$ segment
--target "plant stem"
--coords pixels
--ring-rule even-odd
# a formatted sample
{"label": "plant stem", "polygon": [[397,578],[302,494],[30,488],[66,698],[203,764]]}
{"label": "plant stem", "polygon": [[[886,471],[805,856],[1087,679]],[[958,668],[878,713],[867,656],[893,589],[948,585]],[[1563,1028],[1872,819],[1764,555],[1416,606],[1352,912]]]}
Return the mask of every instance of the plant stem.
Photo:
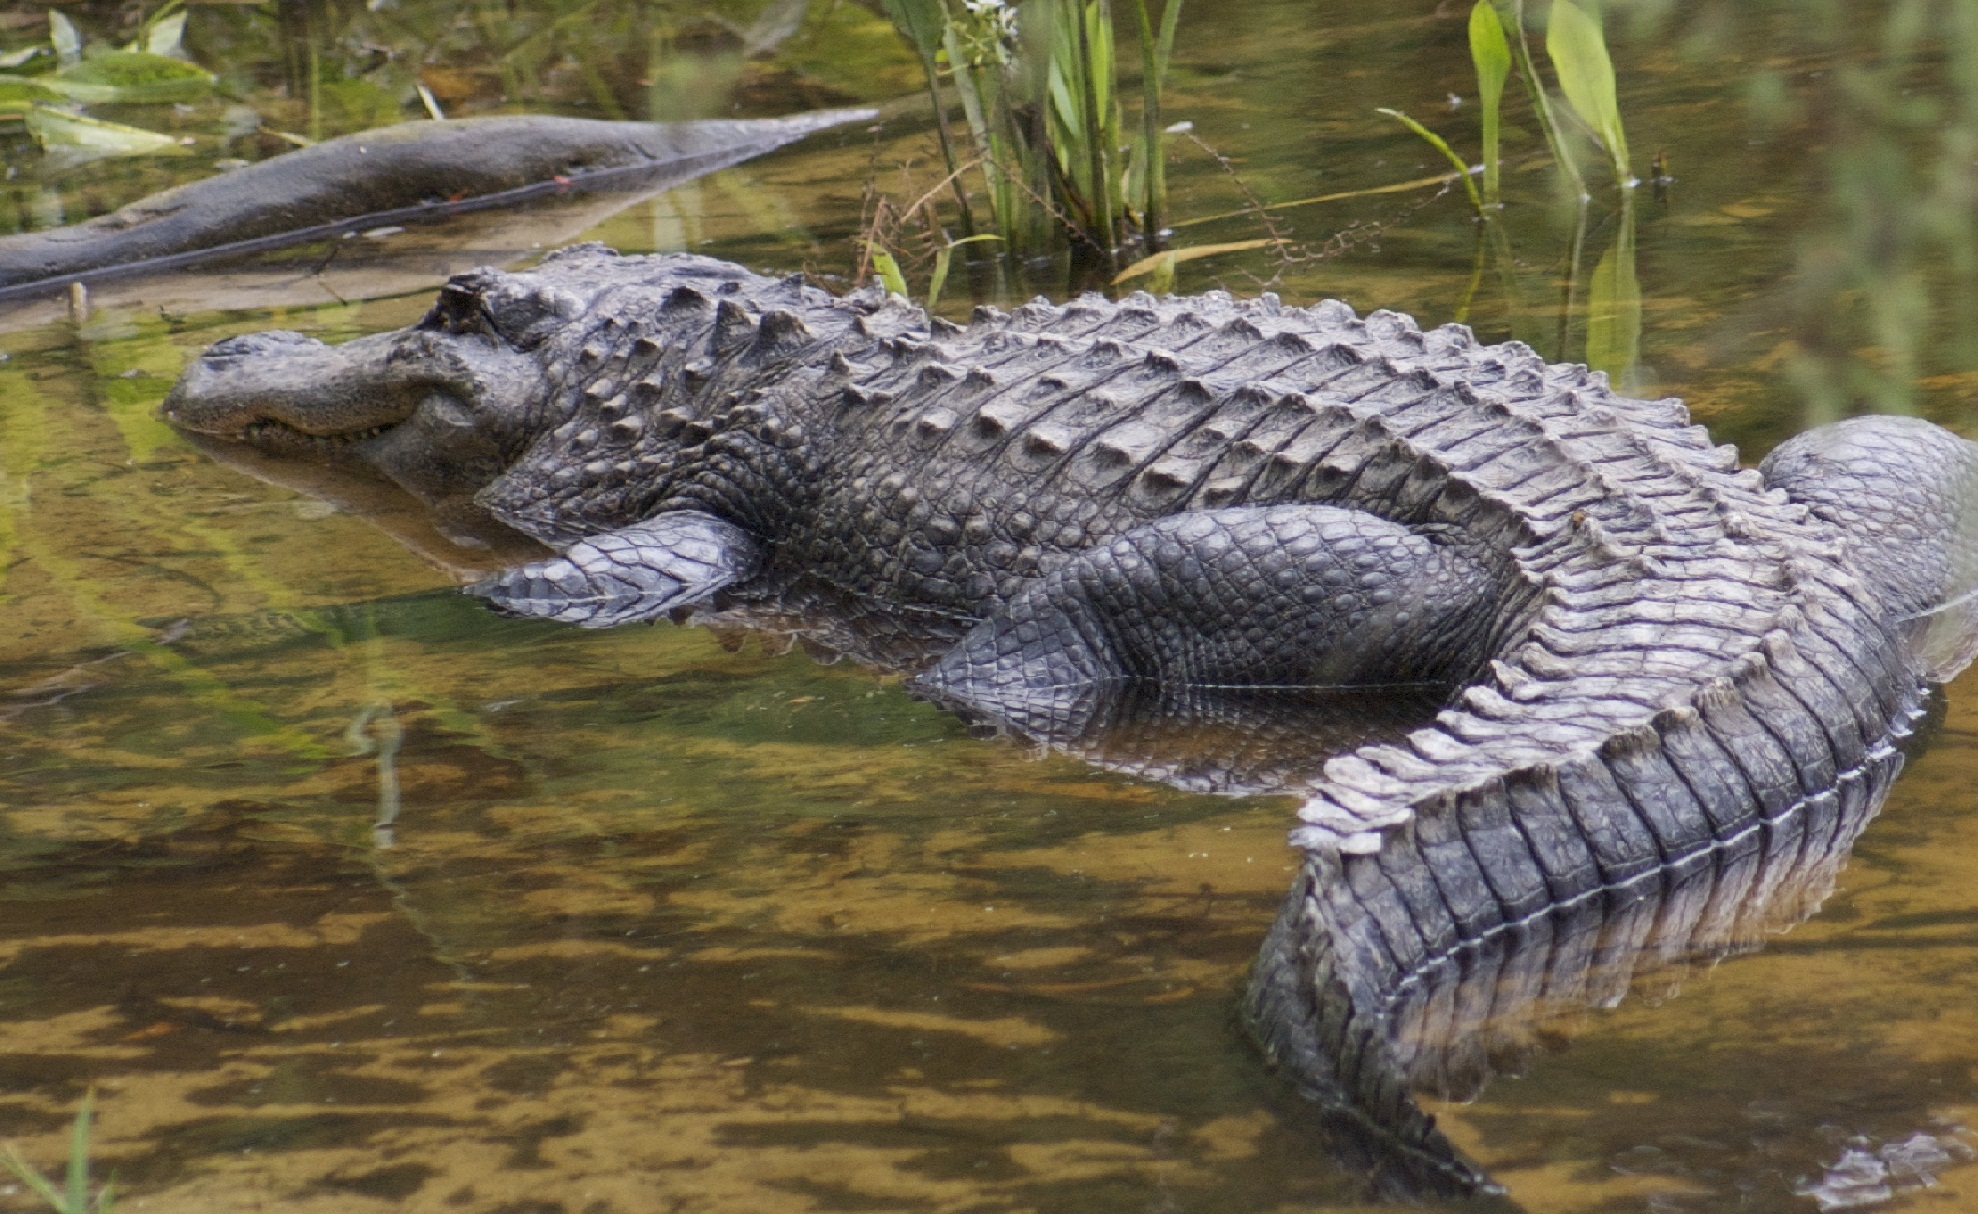
{"label": "plant stem", "polygon": [[1090,233],[1108,269],[1113,269],[1113,253],[1117,238],[1108,150],[1099,110],[1098,87],[1099,65],[1094,61],[1091,23],[1095,16],[1109,19],[1104,0],[1091,0],[1087,3],[1074,0],[1080,70],[1080,96],[1090,169],[1094,232]]}
{"label": "plant stem", "polygon": [[1164,247],[1163,233],[1166,204],[1164,134],[1161,112],[1161,101],[1167,57],[1181,0],[1165,0],[1161,33],[1157,42],[1147,9],[1147,0],[1133,0],[1143,62],[1143,83],[1142,134],[1145,171],[1142,212],[1145,243],[1150,250]]}
{"label": "plant stem", "polygon": [[1531,99],[1549,147],[1574,197],[1584,199],[1587,195],[1584,179],[1566,143],[1542,81],[1536,70],[1530,51],[1523,16],[1524,0],[1512,0],[1512,25],[1516,32],[1513,48],[1520,76]]}

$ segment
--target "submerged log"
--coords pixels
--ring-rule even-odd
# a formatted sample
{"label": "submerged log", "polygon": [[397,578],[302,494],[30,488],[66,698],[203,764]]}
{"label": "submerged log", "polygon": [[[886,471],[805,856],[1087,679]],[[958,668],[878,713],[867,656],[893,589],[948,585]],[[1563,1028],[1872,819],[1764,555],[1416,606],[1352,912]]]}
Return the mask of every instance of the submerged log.
{"label": "submerged log", "polygon": [[625,188],[659,174],[679,182],[760,155],[819,130],[874,116],[871,110],[841,109],[770,119],[656,123],[603,121],[535,115],[411,122],[347,135],[147,197],[106,215],[73,226],[0,238],[0,299],[108,276],[165,269],[212,257],[251,252],[367,228],[442,218],[465,211],[510,205],[552,192]]}

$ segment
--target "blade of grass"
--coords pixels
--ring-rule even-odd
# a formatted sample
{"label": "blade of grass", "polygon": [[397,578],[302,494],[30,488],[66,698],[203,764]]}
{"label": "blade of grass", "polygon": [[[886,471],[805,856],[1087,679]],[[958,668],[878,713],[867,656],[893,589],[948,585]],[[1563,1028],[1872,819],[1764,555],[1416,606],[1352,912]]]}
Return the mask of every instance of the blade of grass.
{"label": "blade of grass", "polygon": [[1441,137],[1408,115],[1398,110],[1382,107],[1377,112],[1396,119],[1443,154],[1457,170],[1473,207],[1481,217],[1484,213],[1484,205],[1475,183],[1472,171]]}
{"label": "blade of grass", "polygon": [[66,1210],[73,1214],[88,1214],[88,1159],[90,1136],[90,1126],[93,1109],[94,1093],[92,1089],[85,1092],[72,1126],[66,1173]]}
{"label": "blade of grass", "polygon": [[1502,23],[1491,0],[1476,0],[1469,21],[1469,44],[1479,86],[1484,174],[1482,191],[1484,202],[1493,207],[1499,205],[1500,167],[1500,113],[1503,90],[1512,66],[1512,56]]}
{"label": "blade of grass", "polygon": [[65,1211],[64,1198],[44,1176],[24,1159],[13,1146],[9,1145],[0,1154],[0,1161],[20,1180],[58,1211]]}
{"label": "blade of grass", "polygon": [[985,233],[947,243],[937,251],[924,307],[931,311],[936,305],[944,287],[949,273],[953,251],[960,246],[975,243],[1001,240],[994,234]]}
{"label": "blade of grass", "polygon": [[[1373,196],[1407,192],[1412,190],[1449,184],[1456,179],[1457,173],[1444,173],[1387,185],[1336,192],[1278,203],[1267,204],[1267,209],[1273,212],[1289,208]],[[1176,230],[1222,220],[1255,215],[1253,208],[1241,209],[1176,221],[1169,226]]]}
{"label": "blade of grass", "polygon": [[1269,238],[1214,244],[1164,251],[1136,261],[1116,274],[1111,281],[1115,286],[1164,269],[1171,271],[1178,262],[1195,260],[1225,253],[1244,251],[1264,247],[1274,243]]}

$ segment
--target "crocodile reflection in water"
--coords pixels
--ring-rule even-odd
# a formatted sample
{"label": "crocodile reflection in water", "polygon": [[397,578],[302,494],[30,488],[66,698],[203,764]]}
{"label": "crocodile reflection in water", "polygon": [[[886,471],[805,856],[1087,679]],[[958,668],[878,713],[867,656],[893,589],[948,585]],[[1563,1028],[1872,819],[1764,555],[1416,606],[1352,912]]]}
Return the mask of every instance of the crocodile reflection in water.
{"label": "crocodile reflection in water", "polygon": [[[1837,788],[1718,846],[1624,884],[1557,890],[1547,903],[1516,920],[1467,924],[1452,947],[1424,948],[1434,904],[1462,901],[1448,885],[1478,865],[1450,863],[1451,849],[1486,856],[1504,822],[1466,820],[1389,836],[1376,854],[1338,854],[1304,867],[1265,939],[1245,1001],[1245,1022],[1275,1068],[1320,1108],[1339,1162],[1367,1174],[1381,1195],[1397,1198],[1491,1192],[1491,1179],[1442,1135],[1416,1098],[1467,1099],[1498,1073],[1515,1071],[1543,1034],[1580,1008],[1609,1006],[1643,983],[1664,994],[1691,967],[1754,948],[1816,911],[1904,763],[1891,749]],[[1185,790],[1230,795],[1300,794],[1321,780],[1326,759],[1357,744],[1406,733],[1440,707],[1437,689],[1417,687],[1292,692],[1215,690],[1113,684],[1097,686],[1050,717],[997,718],[978,705],[960,713],[979,732]],[[798,644],[821,661],[848,659],[884,673],[916,671],[952,646],[966,624],[937,615],[903,612],[820,585],[755,585],[687,618],[724,635],[754,634],[772,648]],[[351,468],[236,453],[235,466],[369,520],[459,581],[503,565],[532,543],[485,518],[418,519],[423,509],[405,493]],[[226,457],[227,443],[200,444]]]}

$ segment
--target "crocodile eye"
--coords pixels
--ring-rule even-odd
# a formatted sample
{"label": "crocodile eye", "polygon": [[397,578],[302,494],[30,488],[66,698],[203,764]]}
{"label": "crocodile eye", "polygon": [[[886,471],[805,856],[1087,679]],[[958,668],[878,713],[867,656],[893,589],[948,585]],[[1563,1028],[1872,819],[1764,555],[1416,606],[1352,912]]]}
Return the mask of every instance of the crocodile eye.
{"label": "crocodile eye", "polygon": [[465,336],[471,335],[499,337],[486,312],[480,292],[465,284],[451,281],[443,287],[432,309],[420,324],[421,328]]}

